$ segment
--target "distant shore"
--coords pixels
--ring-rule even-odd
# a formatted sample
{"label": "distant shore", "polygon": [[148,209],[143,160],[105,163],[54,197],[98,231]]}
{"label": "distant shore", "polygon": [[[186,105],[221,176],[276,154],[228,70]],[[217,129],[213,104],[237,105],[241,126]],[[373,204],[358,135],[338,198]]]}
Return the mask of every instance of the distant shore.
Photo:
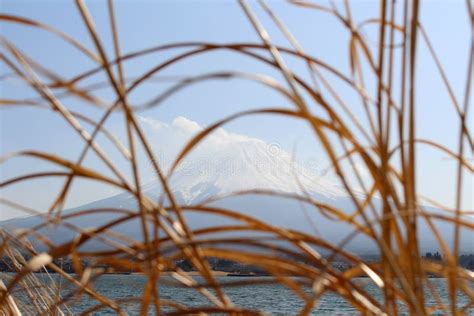
{"label": "distant shore", "polygon": [[[210,271],[212,276],[227,276],[228,274],[228,272],[222,271]],[[201,274],[197,271],[190,271],[185,273],[187,274],[185,275],[192,276],[200,276]],[[160,275],[163,276],[171,276],[176,272],[170,271],[166,271],[164,272],[160,272]],[[131,273],[140,275],[143,273]]]}

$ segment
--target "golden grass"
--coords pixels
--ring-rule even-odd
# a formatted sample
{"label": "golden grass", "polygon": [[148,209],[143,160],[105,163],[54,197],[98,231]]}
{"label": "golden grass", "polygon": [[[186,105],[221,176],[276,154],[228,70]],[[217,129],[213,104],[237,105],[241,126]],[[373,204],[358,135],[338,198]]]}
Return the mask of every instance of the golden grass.
{"label": "golden grass", "polygon": [[[289,42],[290,48],[275,46],[264,27],[255,15],[251,5],[243,0],[239,3],[262,42],[221,44],[201,42],[167,44],[123,55],[119,43],[120,32],[112,0],[108,2],[115,57],[108,57],[84,1],[77,0],[77,8],[94,44],[94,52],[67,34],[39,22],[16,16],[0,15],[0,21],[42,29],[58,36],[90,58],[97,66],[72,78],[63,78],[36,62],[5,38],[1,38],[2,48],[1,59],[13,74],[41,96],[37,99],[0,99],[2,107],[30,106],[55,111],[83,139],[85,146],[78,159],[73,161],[46,152],[26,151],[7,154],[1,161],[23,156],[50,162],[63,168],[64,172],[42,172],[5,180],[0,188],[39,178],[62,177],[66,181],[49,209],[43,225],[13,235],[3,230],[0,254],[14,259],[18,272],[0,288],[0,302],[4,313],[16,314],[10,303],[18,287],[25,290],[33,303],[38,295],[44,298],[41,303],[18,307],[25,313],[49,314],[67,312],[67,303],[75,296],[86,295],[98,305],[84,314],[107,307],[123,315],[122,302],[102,296],[94,290],[93,281],[97,276],[90,269],[101,264],[139,271],[148,278],[142,297],[136,298],[144,316],[151,307],[159,311],[164,306],[174,308],[173,314],[205,313],[256,314],[261,312],[235,307],[204,258],[209,257],[235,260],[264,268],[278,282],[292,290],[305,303],[301,314],[306,315],[317,305],[320,297],[328,292],[337,293],[363,314],[398,314],[400,302],[412,314],[425,315],[437,310],[452,314],[464,314],[469,306],[457,306],[457,293],[462,292],[474,301],[474,293],[470,286],[474,274],[458,266],[460,227],[473,231],[474,227],[461,210],[463,172],[471,175],[474,169],[466,157],[473,149],[473,140],[465,117],[468,111],[473,62],[472,33],[464,100],[458,100],[419,18],[419,1],[381,1],[380,15],[360,24],[354,23],[349,1],[344,1],[344,13],[336,7],[295,0],[290,3],[319,14],[330,14],[342,24],[350,35],[350,74],[346,75],[321,60],[306,54],[296,39],[264,1],[258,2]],[[182,160],[216,128],[245,116],[277,115],[307,122],[356,208],[356,213],[350,214],[305,196],[260,191],[236,192],[235,195],[264,194],[283,196],[312,205],[323,215],[351,225],[353,230],[348,239],[359,233],[373,240],[381,254],[379,262],[366,264],[357,256],[344,249],[344,243],[336,245],[320,236],[281,228],[235,211],[213,207],[206,204],[181,206],[175,198],[167,180]],[[225,79],[237,77],[260,83],[283,95],[294,105],[294,109],[268,108],[235,113],[212,124],[193,138],[176,158],[168,175],[164,173],[137,119],[137,113],[160,105],[171,95],[192,84],[213,79]],[[416,116],[417,48],[421,40],[426,43],[458,116],[459,147],[456,153],[435,141],[418,138],[415,131],[420,118]],[[147,103],[140,105],[131,104],[126,96],[169,66],[196,55],[212,53],[219,50],[228,50],[274,68],[283,75],[285,82],[257,74],[237,72],[217,72],[184,79]],[[456,205],[443,215],[427,212],[420,203],[416,182],[416,148],[428,145],[456,159],[457,165]],[[109,185],[134,195],[140,210],[85,210],[73,215],[63,214],[62,210],[73,180],[79,177]],[[187,307],[160,297],[160,275],[170,272],[184,286],[193,288],[209,300],[209,306]],[[170,204],[166,206],[142,194],[137,154],[140,149],[145,152]],[[122,63],[155,53],[179,49],[188,49],[153,67],[139,78],[125,78]],[[417,234],[417,223],[420,218],[424,220],[438,240],[445,262],[430,262],[422,259]],[[77,288],[73,296],[63,297],[53,288],[42,286],[33,272],[48,266]],[[240,225],[215,227],[194,231],[187,225],[185,213],[191,211],[239,220]],[[111,212],[121,216],[105,225],[86,231],[63,220],[73,216]],[[328,72],[360,96],[366,117],[362,120],[343,100],[327,78]],[[37,231],[47,225],[64,225],[77,232],[77,237],[55,247]],[[129,164],[133,175],[130,181],[95,140],[102,133],[114,144]],[[118,233],[110,231],[115,226],[136,219],[140,220],[144,242],[116,239]],[[102,116],[98,122],[87,115],[70,110],[62,100],[67,97],[77,99],[103,110]],[[122,113],[127,133],[126,145],[103,127],[113,112]],[[292,248],[278,247],[260,239],[216,237],[223,232],[263,232],[275,240],[285,241]],[[450,304],[444,304],[426,279],[429,273],[447,278]],[[358,275],[366,275],[383,291],[384,301],[378,301],[352,279]],[[433,224],[434,219],[449,222],[455,227],[455,246],[447,245]],[[86,154],[92,150],[106,165],[113,176],[86,168],[83,164]],[[284,63],[286,55],[306,62],[312,80],[306,81]],[[186,258],[204,280],[205,286],[198,285],[191,275],[177,268],[172,261],[177,258]],[[99,239],[109,245],[114,251],[86,253],[78,248],[90,239]],[[371,49],[359,31],[367,24],[376,24],[379,36],[376,49]],[[78,275],[69,275],[53,263],[52,259],[66,256],[72,259]],[[112,87],[116,98],[112,103],[94,96],[94,90],[104,86]],[[77,85],[98,72],[105,74],[108,80],[83,89]],[[343,272],[333,268],[330,263],[336,255],[350,262],[353,268]],[[363,182],[355,163],[361,160],[373,179],[370,188]],[[359,199],[348,179],[349,175],[355,175],[364,191],[365,199]],[[39,254],[29,245],[28,238],[37,239],[49,247],[47,253]],[[370,75],[377,79],[377,90],[372,97],[363,80]],[[218,245],[253,245],[249,250],[234,252]],[[2,203],[29,213],[38,212],[3,198]],[[436,306],[427,306],[425,288],[439,301]],[[403,25],[396,24],[395,9],[403,5]],[[87,255],[93,266],[83,269],[80,258]],[[383,208],[377,211],[372,204],[374,196],[379,196]],[[474,26],[472,2],[467,0],[467,12]],[[18,248],[34,257],[25,263]],[[394,70],[398,67],[402,75],[399,83],[395,81]],[[325,259],[316,249],[324,249],[333,254]],[[91,135],[83,128],[82,123],[94,126]],[[402,35],[402,43],[394,42],[397,33]],[[401,95],[395,95],[393,86],[398,86]],[[402,50],[401,58],[396,58],[394,52]],[[174,245],[174,251],[164,251],[169,245]],[[297,283],[289,275],[302,277]]]}

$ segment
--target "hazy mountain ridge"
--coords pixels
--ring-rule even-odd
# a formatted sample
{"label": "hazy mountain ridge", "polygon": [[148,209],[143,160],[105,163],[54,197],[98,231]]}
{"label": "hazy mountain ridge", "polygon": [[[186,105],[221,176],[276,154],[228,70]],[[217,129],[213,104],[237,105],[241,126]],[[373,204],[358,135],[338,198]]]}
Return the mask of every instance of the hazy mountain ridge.
{"label": "hazy mountain ridge", "polygon": [[[296,229],[319,236],[328,241],[335,243],[339,242],[351,232],[353,228],[348,224],[330,220],[320,214],[316,209],[309,205],[302,206],[301,202],[282,197],[266,195],[245,195],[229,197],[211,204],[253,216],[275,226]],[[190,205],[201,202],[208,198],[246,189],[267,189],[285,193],[299,193],[298,190],[283,183],[276,183],[278,177],[271,177],[271,184],[265,188],[266,183],[262,181],[251,183],[249,179],[241,183],[225,183],[225,177],[214,176],[210,177],[204,175],[194,177],[179,169],[173,177],[170,183],[176,198],[181,203]],[[104,208],[137,210],[135,198],[128,193],[123,193],[115,196],[94,202],[74,209],[66,210],[63,214],[72,214],[80,210]],[[355,210],[353,203],[349,197],[342,194],[333,187],[320,193],[315,190],[313,185],[313,190],[305,189],[317,201],[328,204],[341,210],[348,214]],[[232,224],[232,221],[219,217],[194,213],[187,213],[186,217],[191,228],[196,229],[215,225]],[[115,213],[107,213],[111,215],[100,214],[88,215],[66,220],[83,229],[95,227],[117,218]],[[57,245],[73,238],[77,234],[61,226],[60,228],[46,228],[41,231]],[[43,219],[37,215],[31,217],[14,219],[2,222],[1,226],[10,228],[28,228],[39,224]],[[141,240],[142,234],[138,220],[134,220],[117,226],[114,230],[137,240]],[[362,253],[370,253],[376,250],[375,244],[367,238],[359,236],[352,240],[347,248]],[[420,222],[419,233],[422,248],[428,250],[438,249],[435,238],[424,223]],[[435,221],[448,245],[452,244],[453,225]],[[161,194],[161,189],[159,183],[153,183],[143,187],[143,191],[152,199],[157,199]],[[466,230],[461,239],[461,251],[470,252],[474,250],[468,235],[470,232]],[[86,246],[94,248],[99,246],[90,241]],[[374,198],[375,207],[380,209],[380,202]]]}

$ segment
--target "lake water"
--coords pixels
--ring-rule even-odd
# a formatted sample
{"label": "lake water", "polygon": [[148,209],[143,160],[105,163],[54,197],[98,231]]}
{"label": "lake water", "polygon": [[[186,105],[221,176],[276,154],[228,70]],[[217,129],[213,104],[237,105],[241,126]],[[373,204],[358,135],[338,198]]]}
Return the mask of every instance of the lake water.
{"label": "lake water", "polygon": [[[223,290],[228,295],[235,305],[267,312],[276,315],[295,315],[303,307],[303,303],[289,290],[281,285],[273,284],[257,284],[235,287],[228,287]],[[103,275],[94,282],[96,291],[107,297],[115,299],[128,299],[141,296],[147,277],[141,275]],[[188,306],[195,306],[210,305],[208,300],[192,289],[182,287],[175,284],[168,284],[174,280],[167,276],[162,278],[167,284],[160,284],[160,294],[161,298],[175,301]],[[358,313],[340,297],[334,294],[326,294],[320,300],[312,315],[351,315]],[[82,299],[74,301],[70,309],[75,313],[79,313],[95,305],[96,301],[89,300],[85,295]],[[381,293],[377,287],[366,278],[354,279],[375,297],[382,298]],[[221,283],[249,280],[258,281],[270,281],[270,277],[235,277],[223,276],[218,278]],[[430,279],[429,281],[437,288],[443,300],[447,303],[446,283],[444,279]],[[139,303],[127,302],[121,306],[131,315],[137,315],[139,311]],[[462,307],[469,302],[469,297],[459,295],[459,302]],[[102,310],[92,315],[114,315],[111,310]],[[435,305],[435,299],[429,299],[426,305]],[[474,315],[474,309],[470,309],[469,315]],[[150,311],[150,315],[156,313]],[[203,280],[197,277],[198,281]]]}

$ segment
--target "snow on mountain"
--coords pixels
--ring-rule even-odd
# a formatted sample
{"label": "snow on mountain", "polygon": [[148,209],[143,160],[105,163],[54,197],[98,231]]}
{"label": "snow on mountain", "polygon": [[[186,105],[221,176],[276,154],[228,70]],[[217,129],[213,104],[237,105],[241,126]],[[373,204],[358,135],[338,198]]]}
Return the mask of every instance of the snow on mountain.
{"label": "snow on mountain", "polygon": [[[316,194],[331,198],[346,195],[332,181],[322,176],[295,161],[288,152],[284,151],[277,143],[267,143],[262,140],[228,132],[223,129],[218,129],[195,148],[171,177],[170,184],[173,190],[187,203],[205,198],[217,194],[222,195],[243,190],[262,189],[288,193],[303,193],[303,189],[311,194]],[[173,144],[182,143],[169,151],[163,155],[167,157],[177,156],[177,147],[182,147],[190,138],[204,128],[194,122],[182,117],[178,117],[169,125],[149,119],[149,118],[141,120],[152,127],[156,135],[156,139],[174,139]],[[160,186],[156,181],[143,186],[145,192],[151,194],[160,192]],[[171,161],[172,157],[165,160]]]}

